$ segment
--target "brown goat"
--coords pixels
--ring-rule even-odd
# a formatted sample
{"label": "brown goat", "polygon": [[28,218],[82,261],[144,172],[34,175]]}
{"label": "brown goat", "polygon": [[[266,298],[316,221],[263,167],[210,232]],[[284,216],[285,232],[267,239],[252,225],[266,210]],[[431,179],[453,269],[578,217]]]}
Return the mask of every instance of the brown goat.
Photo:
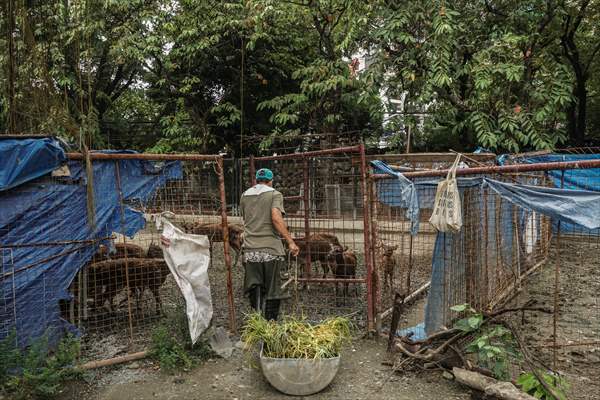
{"label": "brown goat", "polygon": [[[211,259],[212,261],[212,246],[213,242],[223,242],[223,231],[221,223],[204,223],[196,222],[194,223],[185,223],[181,225],[185,232],[194,234],[205,235],[209,237]],[[244,230],[242,226],[231,224],[228,227],[228,234],[229,238],[228,241],[231,248],[237,253],[234,261],[234,268],[237,263],[241,251],[243,239],[243,234]]]}
{"label": "brown goat", "polygon": [[116,243],[114,253],[108,253],[105,248],[101,248],[98,253],[94,256],[93,261],[88,268],[88,294],[93,300],[93,309],[97,310],[103,308],[108,300],[108,311],[112,313],[112,304],[115,296],[127,287],[127,277],[129,277],[129,287],[136,296],[136,303],[139,309],[139,301],[143,292],[146,288],[150,289],[155,297],[157,312],[160,312],[161,302],[159,290],[170,271],[164,262],[151,262],[145,258],[150,258],[156,261],[163,258],[162,249],[156,245],[151,244],[146,253],[141,246],[129,243]]}
{"label": "brown goat", "polygon": [[298,256],[298,260],[299,258],[304,265],[306,262],[307,254],[310,246],[310,255],[311,263],[318,261],[323,271],[323,278],[325,278],[329,272],[330,268],[329,258],[328,257],[334,246],[342,247],[338,239],[335,235],[321,233],[319,234],[313,234],[309,236],[308,242],[305,237],[295,238],[294,241],[300,250]]}
{"label": "brown goat", "polygon": [[[356,277],[357,259],[356,255],[352,250],[346,249],[336,245],[332,249],[328,255],[329,264],[332,269],[334,277],[338,279],[351,279]],[[343,294],[343,305],[345,305],[349,290],[349,283],[344,283]],[[338,284],[336,281],[335,287],[336,303],[338,298]]]}
{"label": "brown goat", "polygon": [[[186,223],[182,224],[182,227],[185,232],[195,234],[208,236],[211,243],[216,242],[223,242],[223,231],[221,223],[201,223],[197,222],[195,223]],[[231,248],[237,252],[241,250],[242,245],[243,227],[231,224],[228,227],[229,239],[228,241]]]}
{"label": "brown goat", "polygon": [[162,311],[162,300],[160,294],[160,289],[163,284],[170,273],[170,270],[164,261],[162,249],[157,245],[151,243],[145,256],[150,260],[141,263],[132,265],[129,269],[130,281],[130,288],[135,295],[137,308],[140,309],[140,301],[145,289],[149,289],[153,295],[155,300],[155,306],[156,314],[160,315]]}
{"label": "brown goat", "polygon": [[382,244],[381,266],[384,276],[384,286],[389,286],[390,294],[393,289],[394,285],[394,277],[397,261],[394,253],[398,246],[396,245],[392,245]]}

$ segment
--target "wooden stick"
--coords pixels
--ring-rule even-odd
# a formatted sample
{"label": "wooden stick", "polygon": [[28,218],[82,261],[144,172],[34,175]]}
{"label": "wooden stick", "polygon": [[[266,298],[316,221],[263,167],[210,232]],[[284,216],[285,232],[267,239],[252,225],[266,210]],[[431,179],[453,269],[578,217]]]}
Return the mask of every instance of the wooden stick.
{"label": "wooden stick", "polygon": [[528,349],[525,345],[518,332],[508,321],[503,321],[503,323],[511,332],[520,349],[523,356],[523,359],[529,367],[534,375],[547,392],[556,399],[560,398],[555,392],[553,388],[549,385],[547,383],[534,364],[529,353]]}
{"label": "wooden stick", "polygon": [[78,366],[77,369],[84,370],[88,370],[103,367],[119,364],[136,360],[142,359],[148,356],[148,351],[143,351],[141,352],[133,353],[118,357],[97,361],[92,361]]}
{"label": "wooden stick", "polygon": [[389,333],[387,351],[391,352],[398,327],[400,316],[403,310],[404,302],[404,297],[397,292],[396,291],[395,295],[393,308],[392,319]]}
{"label": "wooden stick", "polygon": [[[408,304],[414,300],[421,294],[430,287],[431,281],[429,281],[405,298],[404,303],[404,304]],[[392,312],[394,308],[393,306],[388,309],[382,313],[381,312],[380,318],[383,319],[385,318],[392,313]]]}

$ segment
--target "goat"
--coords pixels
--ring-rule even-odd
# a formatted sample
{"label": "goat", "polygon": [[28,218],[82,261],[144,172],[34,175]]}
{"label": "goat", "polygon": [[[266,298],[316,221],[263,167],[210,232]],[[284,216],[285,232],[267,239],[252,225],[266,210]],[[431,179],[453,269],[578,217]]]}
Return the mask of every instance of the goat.
{"label": "goat", "polygon": [[[186,223],[182,224],[183,230],[189,233],[208,236],[210,242],[223,242],[223,229],[221,223],[200,223]],[[242,243],[243,227],[231,224],[228,227],[229,239],[228,241],[231,248],[237,252],[241,251]]]}
{"label": "goat", "polygon": [[130,283],[129,287],[135,295],[137,309],[140,310],[140,301],[145,289],[149,289],[153,295],[155,300],[155,310],[157,315],[160,315],[162,311],[162,300],[160,294],[160,289],[165,282],[170,272],[170,270],[164,261],[162,249],[157,245],[151,243],[145,256],[149,259],[138,263],[136,262],[129,266],[129,274],[133,279],[130,278]]}
{"label": "goat", "polygon": [[330,268],[329,258],[328,257],[334,246],[342,247],[338,239],[335,235],[322,233],[320,234],[313,234],[309,236],[308,242],[305,237],[295,238],[294,241],[300,250],[298,256],[303,262],[305,265],[308,251],[308,245],[310,245],[310,250],[311,262],[319,262],[323,271],[323,278],[325,278],[329,272]]}
{"label": "goat", "polygon": [[93,309],[97,310],[105,306],[108,300],[108,311],[112,313],[112,304],[115,296],[127,287],[127,277],[129,277],[129,288],[136,296],[136,304],[139,310],[139,302],[143,293],[146,288],[150,289],[154,296],[158,314],[161,307],[161,302],[159,290],[170,271],[164,261],[154,262],[144,259],[163,259],[163,253],[159,246],[151,244],[146,253],[141,246],[129,243],[116,243],[114,253],[108,253],[106,247],[100,249],[98,253],[94,256],[93,261],[88,267],[88,289],[89,295],[93,300]]}
{"label": "goat", "polygon": [[[213,242],[223,242],[223,229],[221,223],[203,223],[197,222],[195,223],[186,223],[182,224],[182,227],[185,232],[195,234],[204,235],[208,236],[210,245],[210,253],[212,258],[212,246]],[[230,224],[228,227],[229,245],[236,253],[235,261],[233,266],[235,267],[241,251],[243,239],[243,234],[244,230],[242,226]]]}
{"label": "goat", "polygon": [[394,286],[394,278],[395,270],[397,262],[394,252],[398,247],[397,245],[392,245],[382,244],[383,252],[381,256],[381,266],[384,276],[384,286],[389,286],[390,294]]}
{"label": "goat", "polygon": [[104,261],[110,259],[118,259],[127,257],[134,258],[145,257],[144,251],[142,247],[138,245],[130,243],[115,243],[112,253],[107,245],[100,245],[98,250],[92,258],[92,262]]}
{"label": "goat", "polygon": [[[340,279],[351,279],[356,277],[357,258],[352,250],[342,248],[341,246],[334,245],[328,255],[329,264],[332,268],[333,273],[335,278]],[[349,283],[344,283],[343,294],[343,304],[345,307],[346,301],[346,297],[349,293]],[[335,291],[336,299],[338,299],[338,284],[336,281],[335,286]]]}

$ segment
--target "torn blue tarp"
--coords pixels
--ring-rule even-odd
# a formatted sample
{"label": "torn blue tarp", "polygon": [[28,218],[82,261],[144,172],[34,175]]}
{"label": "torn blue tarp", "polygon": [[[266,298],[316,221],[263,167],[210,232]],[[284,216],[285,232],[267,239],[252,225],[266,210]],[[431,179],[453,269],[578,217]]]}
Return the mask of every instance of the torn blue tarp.
{"label": "torn blue tarp", "polygon": [[[600,192],[600,168],[592,168],[588,169],[552,170],[546,172],[553,182],[554,187],[559,188]],[[552,153],[548,154],[522,156],[514,160],[517,162],[524,163],[539,163],[560,162],[575,161],[596,160],[600,159],[600,154],[561,154]],[[561,227],[561,231],[565,233],[580,232],[583,230],[580,226],[562,222]],[[600,235],[600,229],[594,230],[587,230],[586,234]],[[557,229],[557,221],[553,221],[553,225],[555,230]]]}
{"label": "torn blue tarp", "polygon": [[503,198],[523,208],[534,211],[552,218],[589,229],[595,229],[600,228],[600,192],[581,190],[564,189],[509,183],[498,181],[488,178],[483,178],[484,186],[487,186]]}
{"label": "torn blue tarp", "polygon": [[[402,174],[391,169],[388,165],[381,161],[375,160],[370,163],[378,170],[382,172],[396,177],[398,179],[392,180],[384,180],[377,183],[378,197],[387,199],[387,204],[391,206],[406,208],[406,218],[411,221],[411,233],[413,236],[417,234],[419,229],[419,205],[417,193],[415,186],[412,181],[403,176]],[[394,195],[389,196],[390,192]]]}
{"label": "torn blue tarp", "polygon": [[52,138],[34,139],[3,139],[0,135],[0,192],[17,186],[47,174],[64,164],[66,160],[66,155],[57,140]]}
{"label": "torn blue tarp", "polygon": [[[181,162],[163,162],[159,163],[137,160],[93,161],[96,224],[90,228],[87,216],[86,174],[81,162],[73,161],[67,162],[72,176],[65,178],[40,178],[0,194],[0,264],[2,276],[0,291],[0,339],[16,328],[19,344],[23,345],[47,332],[52,341],[56,341],[66,331],[76,332],[74,327],[62,318],[59,306],[59,300],[70,300],[69,286],[78,271],[92,258],[103,238],[110,237],[114,231],[131,237],[146,225],[142,210],[157,190],[170,180],[182,178]],[[122,217],[116,176],[116,166],[118,162],[124,204]]]}
{"label": "torn blue tarp", "polygon": [[[443,327],[444,322],[448,320],[449,306],[463,302],[458,293],[443,290],[451,272],[452,278],[458,282],[465,278],[466,255],[470,256],[468,265],[485,265],[484,260],[477,259],[483,251],[468,252],[468,248],[486,248],[489,258],[488,263],[496,263],[497,271],[507,267],[506,273],[512,273],[508,269],[512,262],[514,248],[516,240],[521,246],[532,248],[533,243],[527,243],[524,237],[516,238],[517,232],[524,232],[528,223],[531,231],[535,231],[536,218],[533,213],[538,213],[569,224],[591,229],[600,228],[600,192],[551,188],[503,182],[487,178],[477,177],[473,178],[458,178],[457,182],[462,199],[466,189],[479,191],[471,194],[469,205],[471,212],[478,209],[482,216],[476,219],[471,218],[473,230],[465,237],[465,228],[456,234],[438,232],[433,251],[431,286],[427,301],[425,321],[425,331],[431,333]],[[403,191],[410,185],[400,178],[401,174],[394,171],[380,161],[372,163],[380,171],[399,179],[380,180],[378,187],[378,200],[390,206],[410,209],[433,208],[431,191],[435,189],[439,180],[415,180],[410,186],[414,189],[415,196],[404,196]],[[499,196],[484,195],[486,187]],[[488,232],[488,238],[482,238],[477,232]],[[483,209],[496,211],[488,213],[487,223]],[[497,219],[496,212],[500,215],[517,216]],[[411,211],[410,216],[419,215],[415,211]],[[493,236],[498,232],[499,242]],[[517,230],[515,223],[521,224]],[[527,238],[531,239],[533,235],[529,234]],[[427,190],[427,195],[420,195]],[[492,279],[489,284],[494,284]],[[485,223],[485,229],[481,226]]]}

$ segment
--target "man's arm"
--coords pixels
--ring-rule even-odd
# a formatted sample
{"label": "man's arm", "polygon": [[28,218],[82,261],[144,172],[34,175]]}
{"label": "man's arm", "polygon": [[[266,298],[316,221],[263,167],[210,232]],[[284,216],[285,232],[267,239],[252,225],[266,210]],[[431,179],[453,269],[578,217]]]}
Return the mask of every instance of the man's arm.
{"label": "man's arm", "polygon": [[288,230],[280,209],[276,208],[271,208],[271,215],[273,224],[276,230],[286,241],[291,254],[295,257],[299,254],[299,248],[295,243]]}

